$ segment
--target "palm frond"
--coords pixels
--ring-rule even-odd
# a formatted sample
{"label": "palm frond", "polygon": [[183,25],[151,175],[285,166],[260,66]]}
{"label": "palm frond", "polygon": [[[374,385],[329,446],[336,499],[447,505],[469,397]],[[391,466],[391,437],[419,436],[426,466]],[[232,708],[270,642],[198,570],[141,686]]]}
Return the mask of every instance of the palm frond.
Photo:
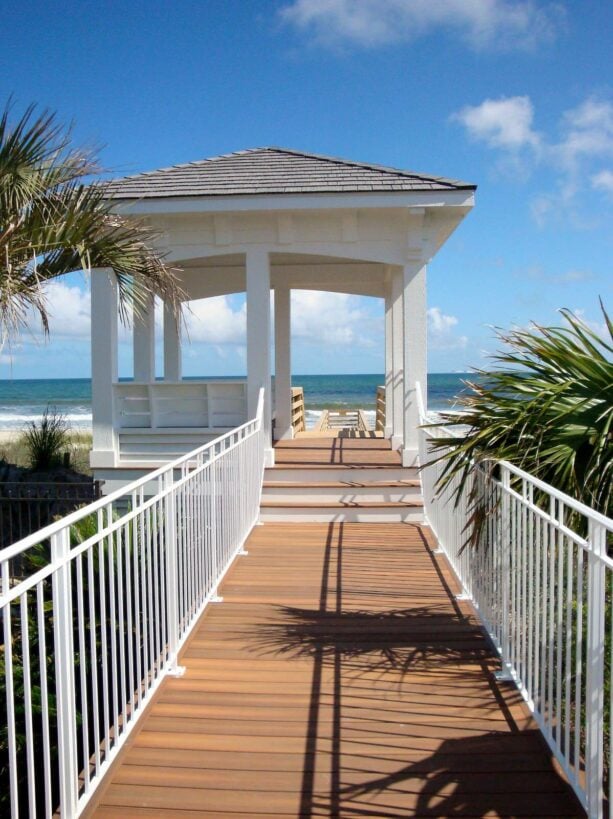
{"label": "palm frond", "polygon": [[606,331],[602,337],[569,310],[560,311],[567,325],[560,327],[533,327],[496,333],[505,347],[492,357],[495,366],[475,371],[479,378],[467,383],[467,391],[459,399],[462,415],[441,413],[448,434],[431,440],[432,450],[444,464],[438,488],[443,491],[457,477],[456,503],[463,492],[471,492],[473,465],[487,459],[506,460],[609,516],[613,510],[613,325],[601,301]]}
{"label": "palm frond", "polygon": [[156,236],[153,230],[141,221],[123,218],[112,211],[112,201],[106,198],[103,184],[86,184],[84,179],[99,170],[93,153],[74,148],[71,144],[70,132],[59,125],[54,115],[45,111],[36,117],[34,107],[30,106],[16,123],[10,123],[10,103],[0,117],[0,345],[18,334],[28,324],[32,311],[39,316],[46,334],[49,327],[44,284],[70,272],[98,267],[112,268],[118,281],[121,318],[127,322],[132,310],[137,316],[145,308],[149,294],[159,295],[179,315],[183,295],[178,283],[177,271],[166,265],[160,254],[154,250]]}

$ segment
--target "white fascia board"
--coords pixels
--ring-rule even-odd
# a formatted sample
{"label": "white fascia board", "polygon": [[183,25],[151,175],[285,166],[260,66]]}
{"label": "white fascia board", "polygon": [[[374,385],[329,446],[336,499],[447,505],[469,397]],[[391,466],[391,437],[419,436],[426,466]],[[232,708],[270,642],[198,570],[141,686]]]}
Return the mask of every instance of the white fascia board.
{"label": "white fascia board", "polygon": [[171,197],[116,200],[113,208],[117,213],[140,215],[260,211],[347,209],[437,207],[459,207],[470,208],[474,206],[474,190],[459,190],[455,191],[434,191],[371,193],[295,194],[236,196]]}

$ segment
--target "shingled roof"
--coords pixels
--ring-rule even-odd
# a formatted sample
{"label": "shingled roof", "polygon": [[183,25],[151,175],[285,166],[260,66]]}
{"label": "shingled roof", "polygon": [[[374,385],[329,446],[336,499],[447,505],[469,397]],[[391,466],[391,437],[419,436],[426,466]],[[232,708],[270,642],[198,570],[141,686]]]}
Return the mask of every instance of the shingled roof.
{"label": "shingled roof", "polygon": [[426,175],[404,170],[275,147],[264,147],[241,151],[114,180],[107,183],[108,197],[115,199],[224,196],[295,193],[407,192],[426,191],[474,190],[475,186],[461,181]]}

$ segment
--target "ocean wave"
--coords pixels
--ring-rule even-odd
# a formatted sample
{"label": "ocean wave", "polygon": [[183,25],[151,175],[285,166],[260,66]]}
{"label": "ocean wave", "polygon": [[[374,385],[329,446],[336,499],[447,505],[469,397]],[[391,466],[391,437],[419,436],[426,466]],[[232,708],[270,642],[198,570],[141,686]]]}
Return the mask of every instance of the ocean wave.
{"label": "ocean wave", "polygon": [[[0,430],[4,429],[9,430],[20,429],[27,423],[34,422],[39,423],[44,416],[42,411],[27,413],[6,413],[0,412]],[[79,413],[73,412],[65,414],[63,416],[68,425],[75,428],[88,428],[92,426],[92,416],[91,409]]]}

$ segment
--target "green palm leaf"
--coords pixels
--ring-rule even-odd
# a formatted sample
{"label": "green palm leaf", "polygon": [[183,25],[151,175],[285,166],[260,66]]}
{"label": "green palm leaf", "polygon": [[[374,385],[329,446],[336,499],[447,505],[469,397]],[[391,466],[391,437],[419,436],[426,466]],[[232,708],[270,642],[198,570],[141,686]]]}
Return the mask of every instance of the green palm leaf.
{"label": "green palm leaf", "polygon": [[28,323],[32,311],[39,316],[45,333],[49,328],[44,287],[45,283],[71,272],[99,267],[110,267],[117,277],[121,318],[127,321],[130,305],[136,314],[141,313],[150,293],[160,296],[178,313],[183,295],[176,274],[151,247],[157,235],[142,221],[126,219],[112,212],[112,202],[105,197],[104,183],[86,184],[86,178],[100,171],[92,154],[72,147],[69,133],[56,122],[55,115],[45,112],[36,117],[34,106],[29,107],[16,123],[10,123],[10,103],[0,118],[0,345],[14,337]]}
{"label": "green palm leaf", "polygon": [[539,327],[496,333],[505,347],[493,357],[493,368],[475,370],[480,379],[467,383],[468,390],[459,398],[463,415],[441,413],[447,432],[445,436],[431,440],[431,449],[444,466],[437,488],[440,492],[458,478],[455,501],[468,489],[471,502],[476,503],[476,491],[472,482],[474,462],[506,460],[610,517],[613,513],[613,324],[601,302],[605,325],[604,336],[599,335],[569,310],[560,311],[567,325],[560,327]]}

